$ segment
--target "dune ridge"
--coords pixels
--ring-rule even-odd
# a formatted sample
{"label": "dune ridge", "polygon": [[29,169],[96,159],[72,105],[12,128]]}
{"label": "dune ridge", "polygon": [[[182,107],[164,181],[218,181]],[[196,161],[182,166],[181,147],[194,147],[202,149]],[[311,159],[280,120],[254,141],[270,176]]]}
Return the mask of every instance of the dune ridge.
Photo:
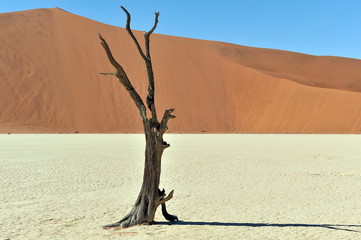
{"label": "dune ridge", "polygon": [[[170,132],[251,133],[361,133],[361,60],[326,56],[315,56],[278,50],[254,48],[219,42],[190,39],[165,35],[153,34],[151,47],[156,83],[156,104],[160,114],[167,108],[176,107],[177,118],[170,123]],[[57,8],[52,8],[0,14],[0,77],[0,132],[29,133],[58,133],[65,132],[100,133],[141,132],[142,128],[136,108],[122,86],[112,76],[102,76],[97,73],[113,71],[99,42],[97,34],[101,33],[107,40],[116,58],[124,67],[129,77],[142,97],[146,96],[146,72],[142,61],[133,43],[124,29],[108,25],[75,15]],[[141,39],[143,33],[136,31],[136,35]]]}

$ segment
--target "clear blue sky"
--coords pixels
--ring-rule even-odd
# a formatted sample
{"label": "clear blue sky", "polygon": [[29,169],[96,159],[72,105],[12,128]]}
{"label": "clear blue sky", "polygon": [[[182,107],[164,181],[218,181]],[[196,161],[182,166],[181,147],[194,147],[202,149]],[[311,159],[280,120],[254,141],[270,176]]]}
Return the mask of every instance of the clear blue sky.
{"label": "clear blue sky", "polygon": [[7,12],[39,8],[60,7],[70,12],[108,24],[124,27],[125,17],[119,6],[124,5],[132,14],[132,28],[139,30],[148,30],[153,23],[154,11],[160,11],[160,22],[156,32],[163,34],[194,38],[220,41],[249,46],[287,50],[317,55],[330,55],[361,59],[361,0],[224,0],[220,1],[206,0],[87,0],[1,0],[0,12]]}

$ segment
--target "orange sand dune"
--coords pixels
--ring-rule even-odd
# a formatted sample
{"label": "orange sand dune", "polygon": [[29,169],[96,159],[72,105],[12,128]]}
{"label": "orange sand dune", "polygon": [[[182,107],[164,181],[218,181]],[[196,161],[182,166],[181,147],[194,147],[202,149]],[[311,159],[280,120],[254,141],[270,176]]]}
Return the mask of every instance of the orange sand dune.
{"label": "orange sand dune", "polygon": [[[175,107],[177,118],[170,123],[170,131],[175,132],[196,132],[313,133],[361,133],[361,60],[334,57],[320,57],[277,50],[252,48],[224,43],[198,40],[153,34],[151,43],[154,68],[156,80],[156,100],[158,111],[162,112],[167,108]],[[124,29],[99,23],[58,9],[39,9],[20,12],[0,14],[0,132],[141,132],[142,130],[136,108],[127,93],[117,81],[110,76],[102,76],[97,73],[113,71],[99,42],[97,34],[100,33],[106,38],[119,62],[123,65],[133,83],[142,96],[146,95],[147,80],[144,65],[134,45]],[[137,31],[137,37],[142,38],[141,33]]]}

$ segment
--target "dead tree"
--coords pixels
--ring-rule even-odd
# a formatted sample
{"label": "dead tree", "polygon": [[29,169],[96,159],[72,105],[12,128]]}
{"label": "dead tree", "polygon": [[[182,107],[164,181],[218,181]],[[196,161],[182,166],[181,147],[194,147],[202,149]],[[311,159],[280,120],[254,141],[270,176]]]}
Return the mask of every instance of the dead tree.
{"label": "dead tree", "polygon": [[[172,190],[167,196],[164,189],[159,189],[161,169],[161,158],[164,150],[171,146],[163,140],[163,136],[167,129],[168,120],[176,117],[172,113],[174,109],[166,110],[160,122],[158,121],[155,103],[155,93],[154,76],[150,51],[150,37],[156,28],[158,23],[159,12],[155,12],[155,20],[154,25],[150,31],[144,33],[145,45],[145,53],[137,39],[130,28],[131,16],[129,12],[123,7],[121,7],[127,16],[126,29],[130,36],[134,42],[141,57],[144,60],[147,71],[148,79],[148,88],[146,100],[147,107],[133,86],[122,66],[115,59],[105,39],[99,34],[100,40],[110,62],[116,70],[112,73],[100,73],[106,75],[114,75],[127,91],[136,105],[138,109],[143,125],[146,140],[145,159],[145,163],[143,181],[139,195],[130,213],[118,222],[104,226],[104,228],[119,227],[123,228],[140,224],[153,224],[156,211],[161,204],[163,216],[169,221],[178,221],[177,217],[168,213],[166,209],[166,202],[172,198],[174,190]],[[150,112],[150,117],[147,116],[147,109],[148,108]]]}

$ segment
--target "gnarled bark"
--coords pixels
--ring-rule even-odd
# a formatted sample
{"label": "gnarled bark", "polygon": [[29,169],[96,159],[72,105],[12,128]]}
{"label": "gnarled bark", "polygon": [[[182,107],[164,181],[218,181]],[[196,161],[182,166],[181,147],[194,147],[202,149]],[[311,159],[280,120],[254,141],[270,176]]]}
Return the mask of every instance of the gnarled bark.
{"label": "gnarled bark", "polygon": [[100,73],[104,75],[114,75],[125,88],[127,90],[138,109],[142,121],[146,139],[145,159],[145,163],[142,187],[135,203],[131,211],[122,219],[115,223],[103,226],[104,228],[119,227],[127,227],[140,224],[149,224],[153,223],[156,211],[159,205],[162,205],[162,215],[169,221],[178,221],[178,217],[168,213],[166,209],[166,202],[170,200],[173,196],[173,189],[167,196],[164,189],[161,191],[159,187],[161,171],[161,160],[163,152],[170,145],[163,140],[163,136],[168,128],[167,124],[169,119],[176,118],[172,113],[174,109],[166,110],[160,123],[158,120],[154,100],[155,96],[154,77],[150,52],[150,36],[157,27],[158,21],[159,13],[155,13],[155,20],[154,25],[150,31],[144,34],[146,54],[144,53],[138,41],[134,35],[130,27],[131,16],[125,8],[121,7],[127,16],[126,29],[133,40],[139,52],[145,63],[148,75],[148,93],[146,99],[146,103],[148,108],[151,113],[151,117],[147,118],[147,111],[143,101],[131,83],[121,64],[118,63],[113,56],[109,46],[104,38],[99,34],[102,45],[107,55],[108,59],[115,69],[115,73]]}

